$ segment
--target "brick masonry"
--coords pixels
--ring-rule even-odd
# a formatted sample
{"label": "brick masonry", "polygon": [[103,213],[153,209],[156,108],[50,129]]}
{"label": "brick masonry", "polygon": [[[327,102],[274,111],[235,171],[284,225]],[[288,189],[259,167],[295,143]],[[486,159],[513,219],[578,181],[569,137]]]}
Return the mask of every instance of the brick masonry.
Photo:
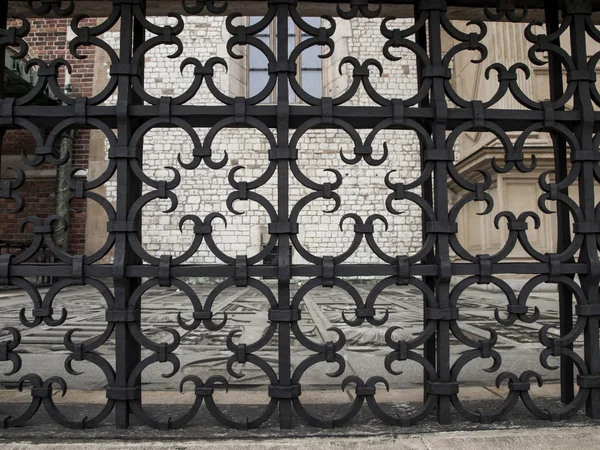
{"label": "brick masonry", "polygon": [[[19,156],[23,150],[31,154],[35,146],[32,137],[25,130],[12,130],[5,133],[2,148],[2,179],[9,179],[15,174],[6,168],[11,165],[23,168],[26,172],[26,183],[19,191],[24,197],[25,209],[16,215],[9,212],[15,206],[13,201],[0,199],[0,222],[4,224],[0,232],[0,241],[17,242],[29,242],[32,238],[30,225],[23,233],[19,231],[20,222],[25,218],[34,215],[43,218],[56,213],[57,185],[55,167],[48,164],[33,168],[23,164]],[[67,84],[72,84],[72,96],[91,96],[94,82],[94,48],[81,48],[80,53],[88,57],[81,60],[74,58],[68,51],[70,19],[42,18],[32,18],[30,35],[26,38],[30,48],[28,58],[39,58],[47,62],[57,58],[64,58],[72,65],[72,72],[69,76],[64,69],[60,71],[59,85],[63,87]],[[73,209],[69,215],[69,230],[68,251],[72,254],[85,254],[86,214],[86,201],[74,200],[71,204]],[[73,141],[71,161],[72,166],[87,169],[90,137],[90,132],[86,130],[78,130]],[[17,20],[7,26],[17,26]]]}

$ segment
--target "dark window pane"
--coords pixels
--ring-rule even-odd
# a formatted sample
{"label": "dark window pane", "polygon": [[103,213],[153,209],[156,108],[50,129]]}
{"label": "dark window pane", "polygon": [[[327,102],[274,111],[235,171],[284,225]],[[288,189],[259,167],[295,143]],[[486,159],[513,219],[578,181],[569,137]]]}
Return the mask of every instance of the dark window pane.
{"label": "dark window pane", "polygon": [[257,94],[264,88],[267,83],[269,75],[267,71],[249,71],[248,81],[249,85],[248,88],[249,92],[249,96],[253,96]]}
{"label": "dark window pane", "polygon": [[305,91],[311,95],[318,98],[322,97],[322,75],[321,71],[302,71],[302,86]]}
{"label": "dark window pane", "polygon": [[308,48],[301,53],[302,68],[321,69],[322,65],[322,61],[319,57],[321,54],[321,50],[320,46],[316,45]]}
{"label": "dark window pane", "polygon": [[262,51],[253,46],[249,45],[249,67],[252,69],[266,69],[268,64],[268,60]]}
{"label": "dark window pane", "polygon": [[321,21],[320,17],[303,17],[304,21],[310,25],[317,28],[321,26]]}

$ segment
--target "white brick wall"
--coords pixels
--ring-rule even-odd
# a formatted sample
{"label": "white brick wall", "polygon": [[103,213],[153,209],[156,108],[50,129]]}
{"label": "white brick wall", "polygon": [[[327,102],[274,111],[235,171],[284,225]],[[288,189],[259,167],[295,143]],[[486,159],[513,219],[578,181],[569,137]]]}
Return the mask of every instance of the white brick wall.
{"label": "white brick wall", "polygon": [[[144,141],[144,171],[154,179],[171,179],[171,174],[163,168],[170,165],[179,168],[183,180],[175,192],[179,199],[179,206],[173,214],[161,212],[171,206],[169,201],[155,201],[144,208],[142,227],[144,246],[152,255],[179,254],[188,248],[193,239],[191,222],[180,233],[178,226],[180,218],[189,213],[203,218],[211,212],[220,212],[228,219],[227,229],[219,222],[214,223],[214,239],[223,251],[232,256],[239,254],[255,254],[268,239],[266,232],[269,218],[265,211],[254,202],[236,202],[235,207],[246,213],[237,217],[227,210],[225,201],[232,189],[227,180],[228,172],[238,164],[246,168],[236,174],[238,180],[250,181],[261,175],[268,165],[267,139],[254,129],[226,129],[219,134],[213,145],[213,160],[220,160],[225,150],[229,156],[229,163],[220,170],[210,170],[202,163],[195,171],[178,167],[177,156],[180,152],[185,162],[192,160],[192,142],[183,130],[172,128],[150,130]],[[375,239],[384,250],[392,255],[412,253],[421,247],[420,209],[410,202],[396,202],[395,207],[405,213],[394,216],[385,210],[385,200],[391,191],[384,185],[384,175],[391,170],[398,170],[391,180],[408,182],[420,174],[418,138],[412,132],[387,130],[380,133],[374,141],[374,157],[380,156],[386,140],[390,151],[389,159],[379,167],[368,166],[364,161],[352,166],[344,164],[339,155],[340,147],[348,157],[352,156],[353,142],[342,130],[312,130],[299,140],[299,168],[315,182],[333,181],[333,176],[322,170],[328,168],[337,169],[344,176],[342,186],[337,191],[342,200],[342,207],[334,214],[323,214],[322,210],[333,206],[333,201],[321,199],[310,204],[300,215],[300,239],[304,246],[317,255],[337,255],[347,248],[354,234],[349,221],[341,232],[338,225],[343,214],[353,212],[365,219],[373,213],[383,214],[389,222],[389,229],[386,233],[380,223],[376,225]],[[218,65],[215,80],[218,87],[231,96],[244,95],[244,69],[246,59],[234,60],[228,57],[225,47],[228,38],[223,17],[187,17],[181,38],[184,45],[184,54],[174,59],[165,58],[175,47],[161,45],[147,54],[145,88],[154,96],[176,96],[188,89],[193,77],[193,66],[180,75],[179,66],[186,57],[194,57],[203,63],[209,58],[217,55],[225,58],[231,67],[228,74]],[[341,57],[351,54],[361,62],[374,57],[383,63],[384,73],[382,77],[372,70],[371,81],[378,92],[389,98],[408,98],[416,92],[415,56],[409,51],[394,50],[403,59],[395,62],[385,60],[381,52],[385,40],[379,31],[380,20],[354,19],[350,21],[339,21],[335,35],[336,49],[334,55],[324,61],[324,95],[335,97],[345,90],[352,80],[351,65],[344,66],[342,77],[337,73]],[[373,263],[380,262],[363,240],[363,244],[348,262],[357,263]],[[311,191],[305,188],[295,179],[290,179],[290,212],[295,203]],[[270,181],[256,191],[277,206],[276,172]],[[204,243],[189,263],[216,263],[216,259]],[[219,104],[204,85],[190,104]],[[349,105],[375,105],[362,88]],[[107,186],[107,198],[114,199],[114,183]],[[158,25],[174,20],[167,18],[151,18]],[[116,33],[109,37],[111,46],[118,45]],[[300,256],[294,251],[294,263],[302,263]],[[202,140],[208,129],[197,129]],[[363,140],[370,130],[358,130]],[[410,21],[399,21],[402,27],[408,26]],[[240,54],[244,47],[236,47]]]}

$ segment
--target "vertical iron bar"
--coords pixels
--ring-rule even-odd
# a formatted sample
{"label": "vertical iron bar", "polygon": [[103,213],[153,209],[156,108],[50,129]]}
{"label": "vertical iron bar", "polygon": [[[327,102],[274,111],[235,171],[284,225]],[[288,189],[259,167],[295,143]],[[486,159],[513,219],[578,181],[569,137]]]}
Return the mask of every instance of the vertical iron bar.
{"label": "vertical iron bar", "polygon": [[[126,270],[128,265],[142,264],[129,245],[126,232],[116,232],[113,269],[116,310],[127,310],[129,298],[141,281],[139,277],[127,277]],[[134,338],[125,322],[115,323],[116,349],[116,387],[126,388],[131,374],[141,358],[140,346]],[[141,182],[134,173],[127,158],[117,158],[116,221],[127,222],[130,208],[141,194]],[[133,4],[123,3],[120,6],[121,10],[119,59],[121,64],[130,64],[135,50],[144,40],[144,27],[133,18]],[[130,75],[119,75],[117,95],[117,116],[118,146],[127,147],[134,130],[128,112],[130,104],[139,103],[139,98],[132,93]],[[127,428],[129,424],[130,405],[127,400],[117,400],[116,405],[116,424],[118,428]],[[141,234],[141,217],[138,217],[136,233]],[[141,143],[137,153],[141,166]],[[139,0],[143,11],[145,11],[145,0]],[[143,76],[143,66],[138,68],[140,76]],[[136,386],[140,386],[141,380],[137,379]]]}
{"label": "vertical iron bar", "polygon": [[[577,81],[577,86],[574,96],[574,110],[580,113],[581,120],[573,127],[581,149],[572,149],[574,153],[592,151],[595,147],[593,141],[595,120],[589,80],[582,79]],[[586,264],[587,272],[580,276],[581,287],[589,305],[595,305],[599,304],[598,291],[598,286],[600,279],[600,262],[597,249],[597,233],[585,233],[579,255],[579,262]],[[595,182],[594,175],[594,166],[598,163],[582,156],[581,166],[578,179],[579,205],[585,223],[591,224],[596,223],[594,189]],[[583,14],[573,13],[572,21],[570,26],[571,48],[574,69],[580,73],[595,69],[588,67],[587,48],[587,36],[585,18]],[[592,315],[588,317],[584,332],[584,358],[590,377],[600,377],[600,348],[599,317]],[[600,419],[600,388],[591,387],[586,404],[586,413],[589,418]],[[589,5],[589,1],[585,1],[581,6]]]}
{"label": "vertical iron bar", "polygon": [[[572,329],[573,318],[572,303],[572,292],[563,284],[558,284],[559,304],[560,336],[566,336]],[[565,252],[571,242],[570,213],[568,207],[562,202],[557,202],[557,253]],[[574,397],[574,365],[572,359],[562,354],[560,366],[561,390],[561,402],[570,403]],[[551,134],[553,144],[555,173],[556,182],[559,183],[567,177],[567,155],[565,139],[556,132]],[[564,93],[562,66],[559,59],[552,51],[548,53],[549,62],[550,97],[552,101],[558,100]],[[546,0],[545,7],[546,25],[548,36],[559,29],[559,6],[557,0]],[[560,190],[561,194],[568,196],[568,187]],[[557,39],[554,43],[560,47],[560,39]],[[574,345],[570,344],[566,347],[572,349]],[[564,106],[556,110],[564,111]],[[572,258],[565,262],[574,262]]]}
{"label": "vertical iron bar", "polygon": [[[288,72],[277,72],[277,140],[279,148],[287,148],[289,144],[289,101]],[[289,262],[289,235],[280,233],[278,241],[278,297],[279,309],[289,310],[291,305],[290,300],[290,290],[291,270]],[[291,386],[291,353],[290,324],[286,322],[279,322],[279,328],[278,359],[279,381],[280,386]],[[289,60],[288,37],[288,4],[281,2],[276,5],[276,27],[277,31],[276,42],[277,60],[281,66]],[[281,158],[278,162],[278,222],[289,222],[289,161]],[[289,429],[292,425],[292,407],[290,399],[279,399],[279,420],[281,429]]]}
{"label": "vertical iron bar", "polygon": [[[5,69],[6,45],[0,45],[0,100],[5,98]],[[3,2],[0,6],[0,28],[5,29],[7,28],[8,14],[8,2]],[[2,164],[2,154],[3,142],[5,133],[5,129],[3,127],[0,131],[0,176],[1,178]]]}
{"label": "vertical iron bar", "polygon": [[[436,349],[435,336],[433,336],[425,342],[423,349],[423,356],[435,369],[436,365],[435,355]],[[422,183],[422,196],[426,203],[433,206],[432,178],[430,177]],[[427,50],[427,32],[425,27],[421,27],[416,34],[416,44]],[[416,58],[417,70],[417,90],[421,88],[423,81],[423,61],[418,57]],[[424,244],[427,238],[426,229],[426,224],[429,220],[428,215],[422,210],[421,230],[422,234],[422,241]],[[420,140],[420,151],[421,173],[425,168],[425,145]],[[435,281],[434,277],[424,276],[423,281],[433,292],[435,289]],[[423,294],[423,325],[425,329],[429,322],[425,315],[426,308],[428,307],[427,301],[427,297]],[[435,264],[435,255],[433,249],[427,255],[422,262],[424,264]],[[428,396],[425,386],[429,378],[428,370],[423,369],[424,402]],[[419,108],[426,108],[430,106],[429,95],[426,95],[419,103]],[[417,22],[420,14],[419,3],[417,0],[414,6],[414,21]],[[424,127],[429,134],[431,134],[431,128],[429,123],[425,123]]]}
{"label": "vertical iron bar", "polygon": [[[432,125],[432,134],[434,150],[450,152],[446,147],[446,133],[447,111],[444,83],[444,79],[440,76],[432,76],[431,103],[435,112]],[[448,233],[437,233],[435,259],[438,266],[438,274],[435,285],[435,292],[439,307],[443,309],[450,307],[449,295],[451,276],[451,269]],[[438,223],[447,223],[449,220],[447,178],[447,161],[438,160],[434,162],[433,196],[435,216]],[[430,60],[433,69],[443,69],[441,34],[442,28],[441,15],[445,13],[446,1],[440,0],[438,9],[429,9],[428,31]],[[436,348],[438,381],[442,383],[450,381],[450,331],[449,320],[439,320],[437,327],[437,337]],[[439,395],[437,405],[437,419],[440,424],[450,424],[450,397],[446,395]]]}

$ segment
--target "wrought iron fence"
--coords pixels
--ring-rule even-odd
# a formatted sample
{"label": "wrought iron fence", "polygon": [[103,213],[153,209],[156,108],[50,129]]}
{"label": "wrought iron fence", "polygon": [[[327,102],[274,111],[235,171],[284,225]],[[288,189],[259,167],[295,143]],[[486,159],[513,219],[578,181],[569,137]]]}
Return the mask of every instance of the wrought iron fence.
{"label": "wrought iron fence", "polygon": [[[353,67],[353,83],[340,97],[315,99],[297,81],[296,57],[311,46],[324,46],[332,51],[335,21],[325,16],[326,26],[313,27],[298,13],[296,0],[266,0],[266,12],[253,26],[234,25],[236,2],[187,1],[182,5],[188,14],[227,14],[228,50],[233,56],[236,46],[255,46],[269,59],[268,84],[252,98],[229,97],[214,84],[214,68],[225,63],[217,55],[205,61],[193,60],[195,82],[179,97],[154,97],[144,89],[144,56],[157,45],[176,45],[181,53],[182,17],[173,13],[176,25],[158,26],[147,20],[144,0],[113,0],[110,15],[96,26],[80,26],[82,16],[73,17],[70,51],[76,56],[80,46],[96,46],[108,54],[112,64],[107,88],[90,98],[70,98],[58,85],[58,71],[65,60],[29,62],[38,65],[37,85],[23,97],[2,99],[1,128],[27,130],[37,142],[33,154],[22,154],[27,165],[62,165],[67,159],[56,154],[55,139],[69,127],[100,129],[109,143],[107,170],[94,180],[72,180],[72,198],[93,200],[102,206],[109,220],[107,241],[96,253],[83,256],[70,255],[53,243],[53,216],[43,220],[32,217],[34,240],[20,255],[0,254],[0,283],[21,287],[31,298],[31,310],[21,312],[20,320],[25,327],[62,325],[69,313],[52,311],[56,294],[70,285],[88,285],[98,290],[106,302],[106,329],[92,341],[76,342],[73,330],[65,334],[66,370],[73,375],[72,361],[86,361],[98,367],[106,378],[106,404],[96,416],[72,422],[51,397],[53,388],[68,389],[63,378],[24,374],[19,385],[31,384],[31,404],[21,415],[4,417],[0,427],[24,426],[43,405],[52,420],[69,428],[95,428],[115,409],[117,427],[128,427],[131,415],[151,427],[172,428],[186,426],[203,405],[220,423],[233,428],[257,428],[278,411],[280,427],[291,427],[293,412],[314,427],[336,427],[349,423],[365,405],[383,422],[404,427],[414,425],[435,412],[440,423],[448,423],[452,407],[471,422],[490,423],[506,417],[521,400],[534,416],[553,421],[566,419],[583,408],[590,418],[600,418],[599,279],[600,206],[594,196],[594,183],[600,180],[598,124],[600,97],[595,81],[599,54],[587,56],[587,38],[600,42],[600,34],[591,17],[600,4],[587,0],[515,2],[520,6],[545,7],[546,33],[539,32],[534,21],[525,30],[530,60],[507,67],[495,63],[488,68],[499,76],[497,90],[489,101],[466,101],[452,87],[450,61],[460,50],[479,50],[484,65],[486,25],[482,19],[471,22],[479,31],[464,33],[448,18],[447,6],[463,6],[461,1],[426,0],[414,1],[414,24],[406,29],[392,28],[387,17],[380,25],[387,42],[381,50],[384,58],[395,60],[390,49],[405,48],[416,54],[418,65],[419,91],[409,99],[382,97],[370,82],[369,68],[380,66],[377,60],[360,61],[349,55],[342,62]],[[170,181],[153,179],[143,172],[143,137],[151,128],[177,127],[186,131],[194,143],[192,162],[179,161],[184,170],[203,164],[217,170],[228,160],[214,161],[210,138],[226,127],[257,128],[271,144],[263,175],[252,181],[238,181],[232,169],[227,205],[233,212],[236,199],[257,202],[270,216],[268,243],[254,256],[227,255],[214,242],[212,222],[221,217],[216,211],[205,218],[187,216],[194,224],[195,240],[182,255],[151,256],[141,245],[141,210],[154,199],[169,199],[176,209],[179,168]],[[373,157],[372,139],[384,129],[412,130],[421,142],[422,175],[406,183],[394,182],[388,173],[387,212],[395,214],[394,200],[414,202],[423,212],[423,242],[421,250],[409,255],[386,254],[374,239],[374,227],[381,216],[353,216],[355,237],[343,254],[319,257],[305,248],[298,236],[298,216],[310,201],[320,198],[343,202],[337,192],[343,178],[334,170],[335,181],[320,184],[310,179],[297,165],[299,138],[312,128],[342,128],[354,141],[354,156],[340,156],[350,166],[362,161],[375,167],[388,157]],[[215,388],[228,386],[225,377],[184,376],[181,386],[194,385],[195,401],[187,413],[177,418],[154,419],[142,405],[144,371],[153,363],[171,363],[173,375],[181,367],[176,352],[181,339],[173,329],[170,343],[156,343],[141,332],[141,296],[154,286],[175,286],[188,295],[193,307],[179,317],[179,325],[188,331],[204,327],[209,334],[223,327],[226,321],[215,321],[211,307],[214,296],[229,286],[250,286],[260,291],[270,306],[268,331],[256,342],[233,342],[234,333],[228,337],[228,373],[236,377],[235,363],[255,364],[269,379],[269,401],[259,416],[242,421],[228,416],[214,401]],[[358,327],[365,323],[384,328],[389,352],[382,362],[390,374],[398,373],[391,364],[410,360],[423,367],[424,403],[413,412],[393,415],[381,408],[374,394],[388,383],[382,376],[364,380],[353,376],[339,381],[341,386],[356,385],[356,398],[345,413],[328,419],[312,415],[302,403],[302,374],[321,361],[338,366],[330,376],[343,374],[345,335],[336,327],[337,340],[323,343],[313,341],[302,332],[300,305],[307,293],[320,286],[344,289],[356,302],[355,317],[343,316],[347,324]],[[560,357],[563,407],[551,410],[539,406],[529,393],[532,383],[542,383],[541,376],[524,366],[521,373],[501,372],[496,380],[509,386],[503,402],[492,410],[471,410],[461,400],[458,379],[463,367],[475,359],[492,359],[492,373],[502,366],[495,331],[487,339],[475,340],[461,329],[458,303],[465,288],[477,284],[495,284],[506,296],[506,315],[496,314],[500,325],[537,321],[539,312],[527,306],[530,292],[541,283],[557,283],[561,294],[561,337],[550,336],[547,325],[539,333],[541,365],[550,369],[549,356]],[[552,133],[555,149],[555,182],[545,173],[539,179],[541,210],[550,214],[546,201],[558,202],[559,246],[555,254],[541,254],[528,240],[528,222],[540,223],[533,211],[516,216],[507,210],[496,217],[497,226],[508,226],[508,239],[495,255],[472,255],[457,240],[457,215],[468,202],[484,202],[491,211],[490,174],[482,172],[483,182],[468,181],[455,169],[453,147],[460,134],[469,131],[492,132],[504,147],[504,162],[494,161],[492,170],[530,172],[537,162],[524,156],[523,144],[534,131]],[[411,340],[394,340],[395,324],[376,314],[377,300],[384,288],[391,285],[413,286],[424,295],[424,328]],[[517,74],[530,64],[544,64],[539,54],[549,55],[552,100],[536,102],[520,89]],[[16,47],[19,57],[26,55],[29,26],[24,16],[19,27],[6,28],[7,2],[3,2],[0,47]],[[341,19],[379,16],[382,4],[353,0],[336,8]],[[484,9],[487,20],[526,20],[527,9],[516,9],[514,1],[501,1]],[[32,15],[71,15],[78,1],[28,1]],[[11,375],[20,371],[19,331],[8,327],[11,339],[0,344],[0,360],[12,364]],[[181,278],[188,277],[225,278],[204,303]],[[385,276],[364,299],[344,278],[367,275]],[[364,239],[380,264],[345,264]],[[263,46],[256,35],[275,20],[278,32],[276,53]],[[185,105],[202,85],[207,87],[221,106]],[[185,264],[203,244],[222,262],[215,265]],[[313,354],[292,370],[290,340],[292,336]],[[117,182],[115,206],[92,191],[115,175]],[[2,182],[0,196],[23,206],[19,182]],[[312,192],[293,205],[289,198],[291,175]],[[294,48],[288,48],[288,18],[309,37]],[[518,294],[500,277],[506,274],[528,274],[532,276]],[[257,353],[273,339],[277,339],[278,363],[275,368]],[[44,297],[24,277],[58,277]],[[53,253],[55,264],[28,264],[28,260],[45,244]],[[59,106],[31,105],[37,94],[47,88],[63,103]],[[115,340],[115,365],[94,352],[112,336]],[[345,106],[362,86],[377,106]],[[255,191],[273,177],[278,182],[277,199],[267,199]],[[468,192],[455,205],[449,206],[449,178]],[[504,260],[519,243],[532,262],[509,263]],[[120,21],[118,53],[101,37]],[[452,361],[450,356],[450,339],[456,339],[470,349]],[[513,95],[523,109],[507,110],[496,107],[505,95]],[[292,277],[309,277],[293,296],[290,287]],[[453,38],[456,45],[443,51],[441,38],[443,31]],[[290,264],[291,246],[309,263]],[[276,106],[260,104],[278,85]],[[201,141],[192,127],[211,126],[211,132]],[[277,278],[276,295],[258,278]],[[585,355],[578,355],[571,346],[582,335]],[[277,247],[276,266],[261,263]],[[305,104],[290,106],[289,88]],[[567,189],[578,182],[578,199],[570,198]],[[111,265],[99,261],[111,251],[115,253]],[[117,100],[114,106],[101,105],[114,93]],[[575,299],[576,321],[571,318],[571,296]],[[364,141],[357,129],[371,129]],[[457,276],[465,277],[453,288],[450,281]],[[515,142],[508,137],[508,132],[520,133]],[[152,354],[142,359],[142,348]],[[151,190],[142,195],[143,184]]]}

